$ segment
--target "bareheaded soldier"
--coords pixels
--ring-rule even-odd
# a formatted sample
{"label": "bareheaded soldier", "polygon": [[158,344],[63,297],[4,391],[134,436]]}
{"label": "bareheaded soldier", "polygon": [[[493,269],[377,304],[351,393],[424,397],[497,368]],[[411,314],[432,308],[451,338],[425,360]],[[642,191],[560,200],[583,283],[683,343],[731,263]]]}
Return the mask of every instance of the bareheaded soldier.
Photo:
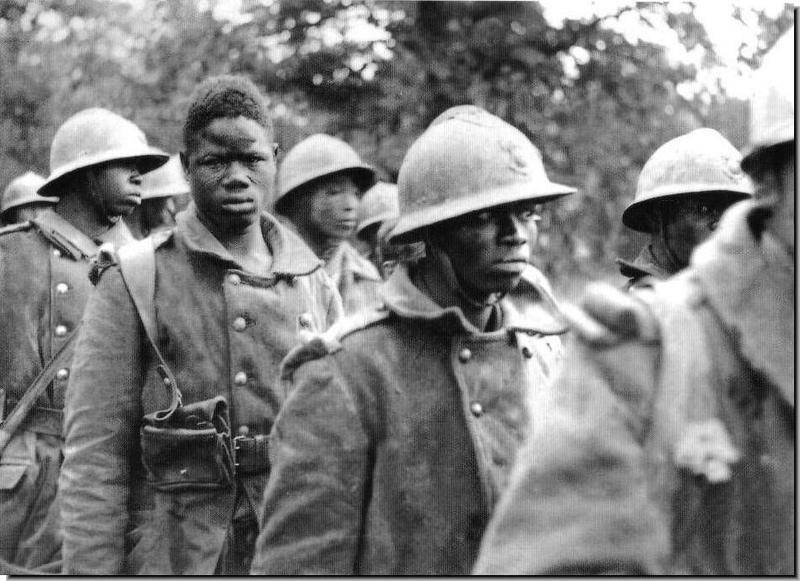
{"label": "bareheaded soldier", "polygon": [[64,569],[70,574],[246,574],[258,529],[255,508],[261,499],[269,473],[266,438],[286,394],[278,381],[278,365],[298,339],[299,330],[323,330],[341,314],[341,302],[317,258],[298,237],[261,210],[263,201],[273,194],[275,164],[272,121],[264,99],[253,83],[242,77],[224,76],[207,79],[195,91],[184,124],[182,163],[188,175],[194,204],[178,215],[176,228],[155,234],[119,251],[118,265],[109,265],[102,274],[86,311],[66,403],[66,454],[60,482],[64,525]]}
{"label": "bareheaded soldier", "polygon": [[[74,346],[73,334],[81,319],[91,287],[88,276],[90,258],[97,254],[99,245],[107,242],[117,247],[134,239],[119,218],[132,210],[141,200],[141,175],[166,162],[169,156],[149,146],[142,131],[131,122],[107,110],[95,108],[78,112],[57,129],[50,149],[50,175],[38,190],[44,197],[59,199],[54,206],[39,213],[33,220],[0,230],[0,394],[0,438],[6,446],[0,453],[0,559],[26,568],[39,568],[60,558],[60,543],[57,539],[58,508],[53,504],[62,457],[62,413],[65,391],[71,372],[71,355],[59,357],[57,366],[48,363],[63,349],[70,353]],[[35,395],[37,383],[43,387],[31,406],[17,406],[26,390]],[[34,382],[43,371],[47,381]]]}
{"label": "bareheaded soldier", "polygon": [[633,262],[617,259],[621,274],[629,278],[627,287],[647,285],[655,279],[665,279],[688,266],[692,250],[710,236],[716,227],[723,212],[731,205],[752,195],[752,184],[740,167],[741,155],[722,135],[712,129],[702,128],[671,140],[658,148],[645,164],[640,174],[634,199],[623,212],[622,221],[628,228],[650,234],[650,239]]}
{"label": "bareheaded soldier", "polygon": [[325,262],[325,269],[341,295],[346,313],[352,313],[362,308],[374,306],[378,301],[378,289],[382,280],[376,268],[349,243],[357,226],[359,200],[375,180],[375,171],[363,162],[355,150],[342,140],[323,134],[315,134],[305,139],[289,150],[278,168],[277,181],[277,194],[274,205],[275,212],[284,216],[315,254]]}
{"label": "bareheaded soldier", "polygon": [[264,512],[252,572],[260,574],[465,574],[471,570],[486,523],[503,489],[526,423],[525,393],[543,387],[559,362],[563,325],[546,281],[528,262],[536,234],[536,206],[575,191],[548,180],[538,151],[520,131],[476,106],[460,106],[444,112],[409,149],[399,172],[400,217],[391,234],[394,241],[424,240],[427,254],[416,263],[399,265],[383,288],[384,306],[351,317],[291,353],[283,363],[283,376],[291,382],[290,393],[273,430],[270,448],[273,472],[266,491]]}
{"label": "bareheaded soldier", "polygon": [[59,199],[55,197],[45,197],[38,194],[38,190],[45,181],[43,177],[33,172],[29,171],[24,174],[12,180],[5,189],[0,200],[0,226],[22,223],[35,218],[43,209],[51,208]]}
{"label": "bareheaded soldier", "polygon": [[578,339],[564,361],[563,373],[533,401],[533,434],[523,447],[508,490],[488,530],[475,572],[483,574],[525,574],[594,573],[791,576],[795,574],[795,486],[794,319],[795,281],[794,250],[795,159],[794,110],[794,33],[791,29],[765,57],[751,105],[751,148],[741,163],[756,185],[754,199],[734,205],[725,213],[716,232],[694,252],[688,269],[674,278],[628,294],[609,287],[595,287],[572,317]]}

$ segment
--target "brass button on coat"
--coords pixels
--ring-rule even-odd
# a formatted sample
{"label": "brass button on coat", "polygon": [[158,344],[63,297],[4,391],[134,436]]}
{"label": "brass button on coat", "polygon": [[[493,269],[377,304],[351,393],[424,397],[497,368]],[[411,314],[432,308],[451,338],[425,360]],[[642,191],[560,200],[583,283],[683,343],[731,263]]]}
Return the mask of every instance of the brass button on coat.
{"label": "brass button on coat", "polygon": [[472,351],[468,348],[462,348],[459,352],[458,356],[459,360],[463,363],[465,363],[470,360],[472,356]]}
{"label": "brass button on coat", "polygon": [[57,379],[62,380],[66,380],[69,376],[69,369],[65,368],[62,368],[57,371],[57,376],[56,374]]}
{"label": "brass button on coat", "polygon": [[484,411],[481,402],[475,401],[470,404],[470,410],[475,417],[479,417],[483,415]]}
{"label": "brass button on coat", "polygon": [[66,335],[67,333],[67,327],[63,325],[59,325],[55,327],[55,335],[58,337],[62,337]]}
{"label": "brass button on coat", "polygon": [[58,283],[56,286],[56,292],[59,294],[65,294],[68,292],[69,288],[67,284],[65,283]]}
{"label": "brass button on coat", "polygon": [[52,253],[53,253],[53,256],[57,258],[61,257],[61,251],[57,249],[54,249]]}
{"label": "brass button on coat", "polygon": [[247,328],[247,323],[245,319],[241,316],[234,319],[233,324],[233,328],[237,331],[243,331]]}
{"label": "brass button on coat", "polygon": [[246,373],[242,371],[239,372],[234,375],[234,381],[235,385],[242,386],[246,384],[248,379]]}

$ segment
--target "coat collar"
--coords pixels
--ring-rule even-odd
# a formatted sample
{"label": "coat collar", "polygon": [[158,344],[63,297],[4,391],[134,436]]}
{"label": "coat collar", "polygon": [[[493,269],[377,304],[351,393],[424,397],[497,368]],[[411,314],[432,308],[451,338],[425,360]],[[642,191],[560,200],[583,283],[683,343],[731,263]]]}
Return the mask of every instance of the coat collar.
{"label": "coat collar", "polygon": [[[272,216],[265,212],[260,216],[262,235],[273,257],[272,274],[278,276],[298,276],[307,275],[322,267],[322,263],[302,241],[299,237],[282,225]],[[189,251],[209,255],[220,261],[232,264],[239,269],[244,270],[242,266],[207,228],[202,223],[197,215],[196,208],[193,204],[176,217],[176,233],[180,235]]]}
{"label": "coat collar", "polygon": [[51,207],[43,211],[33,221],[45,237],[55,243],[64,250],[68,251],[73,258],[77,260],[92,257],[97,253],[99,245],[105,242],[111,242],[115,248],[135,240],[124,221],[120,219],[95,241],[57,213]]}
{"label": "coat collar", "polygon": [[696,250],[692,258],[691,276],[698,281],[711,305],[726,327],[735,331],[742,356],[757,370],[767,376],[778,388],[786,401],[794,406],[794,289],[795,273],[793,257],[774,240],[762,227],[765,209],[751,200],[734,205],[727,211],[716,233]]}
{"label": "coat collar", "polygon": [[339,286],[342,276],[345,272],[350,273],[356,278],[381,282],[382,278],[373,264],[359,254],[357,250],[347,241],[343,241],[336,249],[330,258],[325,264],[325,270],[331,278],[335,286]]}
{"label": "coat collar", "polygon": [[[567,330],[555,301],[542,274],[532,267],[528,267],[520,283],[513,293],[499,301],[498,305],[502,314],[503,326],[499,333],[520,332],[530,334],[559,334]],[[407,264],[400,264],[382,287],[382,296],[387,309],[403,318],[442,323],[442,327],[450,332],[474,335],[483,333],[467,320],[459,307],[441,307],[414,285],[409,276]]]}

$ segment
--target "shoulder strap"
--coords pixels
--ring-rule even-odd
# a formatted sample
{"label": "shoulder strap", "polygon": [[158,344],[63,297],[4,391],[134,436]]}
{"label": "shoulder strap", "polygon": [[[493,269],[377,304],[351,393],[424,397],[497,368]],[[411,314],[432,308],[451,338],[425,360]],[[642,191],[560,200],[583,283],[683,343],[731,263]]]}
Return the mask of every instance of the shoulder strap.
{"label": "shoulder strap", "polygon": [[154,299],[155,293],[155,249],[153,243],[153,239],[148,237],[142,240],[121,247],[118,252],[120,268],[123,279],[142,323],[145,334],[159,362],[157,369],[166,387],[171,390],[172,402],[164,420],[181,405],[182,398],[175,379],[157,345],[156,339],[158,335],[157,330]]}
{"label": "shoulder strap", "polygon": [[58,351],[48,362],[19,400],[10,415],[5,419],[0,418],[0,455],[14,434],[33,408],[37,399],[54,380],[58,369],[67,365],[73,356],[76,336],[80,327],[80,322]]}

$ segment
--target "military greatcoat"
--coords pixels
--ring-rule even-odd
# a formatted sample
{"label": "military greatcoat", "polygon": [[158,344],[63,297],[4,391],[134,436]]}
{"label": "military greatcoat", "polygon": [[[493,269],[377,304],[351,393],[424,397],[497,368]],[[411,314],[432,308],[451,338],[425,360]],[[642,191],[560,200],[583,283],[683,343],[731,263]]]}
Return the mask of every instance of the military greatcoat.
{"label": "military greatcoat", "polygon": [[[5,393],[4,417],[7,417],[47,362],[65,343],[80,321],[92,287],[89,280],[89,259],[97,253],[99,243],[110,242],[116,247],[134,240],[122,220],[96,240],[88,237],[49,208],[34,221],[8,227],[0,231],[0,361],[0,387]],[[58,510],[53,507],[62,455],[62,413],[65,391],[71,372],[71,364],[57,370],[56,379],[37,401],[35,407],[2,454],[0,467],[0,558],[26,568],[37,568],[50,564],[46,570],[53,571],[52,565],[60,558],[60,542],[58,538]]]}
{"label": "military greatcoat", "polygon": [[384,289],[385,306],[338,324],[328,333],[295,350],[284,363],[284,376],[291,384],[290,395],[272,431],[270,452],[273,472],[265,494],[263,522],[252,569],[255,574],[459,575],[470,572],[485,527],[504,486],[526,423],[525,393],[542,388],[559,362],[564,327],[539,273],[531,269],[515,294],[498,302],[491,329],[482,333],[467,321],[458,307],[441,308],[413,285],[404,266],[393,272]]}
{"label": "military greatcoat", "polygon": [[[269,476],[268,462],[257,472],[237,474],[234,488],[164,492],[148,485],[141,459],[140,430],[143,416],[168,407],[170,394],[155,371],[156,361],[118,267],[112,266],[102,275],[88,308],[76,352],[73,377],[66,399],[66,454],[60,482],[63,501],[65,572],[72,574],[222,574],[248,567],[257,528],[255,511]],[[192,206],[179,216],[175,231],[158,239],[155,251],[155,287],[154,306],[159,348],[177,381],[185,405],[222,395],[228,400],[234,435],[252,438],[267,435],[287,394],[278,380],[278,365],[297,341],[300,329],[323,330],[341,315],[341,301],[318,260],[299,238],[265,213],[260,225],[274,262],[267,276],[247,272],[202,224]]]}
{"label": "military greatcoat", "polygon": [[795,575],[795,550],[794,257],[763,228],[770,211],[745,201],[728,210],[715,234],[695,251],[690,268],[675,278],[629,296],[609,287],[589,293],[574,322],[581,339],[567,356],[562,375],[534,403],[533,428],[505,496],[486,535],[475,571],[481,574],[571,574],[615,571],[635,574],[748,575]]}

